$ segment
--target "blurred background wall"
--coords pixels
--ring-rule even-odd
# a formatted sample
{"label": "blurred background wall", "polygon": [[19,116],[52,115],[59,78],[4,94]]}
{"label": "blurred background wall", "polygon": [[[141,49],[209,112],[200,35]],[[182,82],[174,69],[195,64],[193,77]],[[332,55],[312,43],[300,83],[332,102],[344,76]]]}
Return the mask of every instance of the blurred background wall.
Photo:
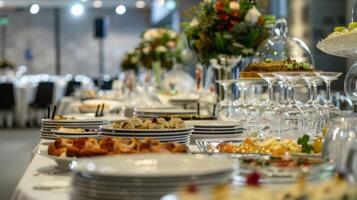
{"label": "blurred background wall", "polygon": [[[167,26],[179,30],[181,21],[185,19],[184,10],[200,2],[200,0],[146,0],[146,7],[139,9],[134,6],[127,6],[127,11],[122,15],[117,15],[114,11],[116,6],[97,9],[88,7],[82,16],[75,17],[70,14],[68,6],[63,6],[59,9],[60,33],[60,58],[61,74],[84,74],[92,76],[98,76],[98,42],[93,36],[93,21],[96,16],[108,16],[110,20],[110,29],[109,34],[105,41],[105,63],[106,73],[114,75],[120,71],[119,64],[124,53],[136,45],[143,30],[153,26]],[[317,69],[344,72],[351,63],[345,59],[327,55],[315,48],[316,43],[330,33],[335,26],[346,25],[350,20],[350,16],[353,0],[268,0],[269,4],[267,11],[279,17],[284,17],[288,19],[290,35],[303,39],[309,46],[314,56]],[[0,8],[0,16],[7,16],[9,20],[6,30],[6,56],[17,64],[29,66],[29,73],[56,73],[55,16],[55,9],[50,7],[44,8],[36,15],[31,15],[26,6],[14,6],[10,8]],[[31,62],[26,61],[26,53],[29,49],[34,56]],[[335,85],[338,89],[342,88],[343,77]]]}

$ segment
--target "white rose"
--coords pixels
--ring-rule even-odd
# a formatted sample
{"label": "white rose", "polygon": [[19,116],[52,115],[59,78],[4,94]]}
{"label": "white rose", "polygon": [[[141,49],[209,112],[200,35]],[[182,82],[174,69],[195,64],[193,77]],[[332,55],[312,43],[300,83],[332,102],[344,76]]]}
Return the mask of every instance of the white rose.
{"label": "white rose", "polygon": [[193,18],[191,22],[190,21],[190,26],[195,27],[193,26],[198,26],[199,24],[198,20],[196,19],[198,18]]}
{"label": "white rose", "polygon": [[258,20],[261,15],[261,14],[257,9],[255,6],[251,8],[247,13],[244,19],[245,19],[245,21],[250,23],[252,24],[256,24]]}
{"label": "white rose", "polygon": [[177,37],[177,33],[173,31],[168,30],[170,31],[168,31],[169,36],[171,39],[175,39]]}
{"label": "white rose", "polygon": [[161,53],[166,53],[167,52],[167,48],[163,46],[159,45],[161,46],[157,46],[155,50],[156,52]]}
{"label": "white rose", "polygon": [[238,11],[240,8],[240,4],[236,2],[233,1],[229,3],[229,8],[232,10]]}

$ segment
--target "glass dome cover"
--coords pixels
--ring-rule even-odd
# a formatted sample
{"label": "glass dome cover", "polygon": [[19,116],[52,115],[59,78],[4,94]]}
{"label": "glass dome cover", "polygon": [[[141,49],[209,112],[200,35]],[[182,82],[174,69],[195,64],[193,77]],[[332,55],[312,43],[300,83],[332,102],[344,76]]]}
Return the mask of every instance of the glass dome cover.
{"label": "glass dome cover", "polygon": [[286,19],[282,18],[276,21],[276,25],[274,29],[274,36],[267,39],[258,47],[255,54],[253,58],[253,63],[262,63],[260,62],[269,63],[284,63],[285,67],[279,70],[273,70],[276,71],[306,71],[314,69],[314,61],[311,53],[308,47],[304,42],[297,38],[287,36],[288,30]]}

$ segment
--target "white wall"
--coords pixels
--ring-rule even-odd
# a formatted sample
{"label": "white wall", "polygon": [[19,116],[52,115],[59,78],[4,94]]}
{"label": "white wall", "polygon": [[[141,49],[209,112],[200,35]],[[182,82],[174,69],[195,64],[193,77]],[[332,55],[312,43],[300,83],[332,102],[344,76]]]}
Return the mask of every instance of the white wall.
{"label": "white wall", "polygon": [[[120,16],[115,14],[113,10],[89,10],[82,16],[75,18],[69,14],[68,10],[61,10],[61,58],[62,74],[84,74],[92,76],[96,76],[99,72],[98,65],[98,42],[93,36],[94,17],[106,15],[110,17],[111,24],[109,34],[105,42],[105,64],[106,72],[113,75],[119,72],[119,65],[121,58],[126,51],[136,46],[139,40],[141,34],[150,24],[150,11],[146,9],[128,9],[124,16]],[[29,68],[29,73],[55,73],[55,67],[54,25],[54,14],[53,10],[43,10],[37,15],[30,15],[27,11],[21,10],[16,11],[12,10],[1,10],[0,15],[8,15],[10,21],[7,28],[7,49],[6,53],[7,57],[18,65],[26,64],[24,57],[24,52],[26,48],[32,47],[34,54],[34,59]]]}

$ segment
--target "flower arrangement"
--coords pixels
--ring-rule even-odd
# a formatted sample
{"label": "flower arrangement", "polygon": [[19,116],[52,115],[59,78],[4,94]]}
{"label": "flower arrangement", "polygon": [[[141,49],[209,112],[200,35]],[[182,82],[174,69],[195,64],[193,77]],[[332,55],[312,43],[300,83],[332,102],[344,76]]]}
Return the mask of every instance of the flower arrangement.
{"label": "flower arrangement", "polygon": [[124,56],[121,63],[121,69],[124,71],[131,70],[138,71],[139,61],[139,57],[137,51],[137,49],[133,49],[133,50],[128,51]]}
{"label": "flower arrangement", "polygon": [[193,18],[191,22],[183,23],[184,31],[186,35],[189,47],[195,51],[200,61],[204,64],[208,64],[210,59],[214,58],[218,58],[219,55],[238,56],[248,56],[252,55],[261,42],[269,36],[269,26],[275,23],[275,17],[268,15],[262,15],[257,8],[257,2],[253,0],[205,0],[192,10],[192,15]]}
{"label": "flower arrangement", "polygon": [[182,60],[182,51],[179,47],[178,49],[179,34],[171,30],[163,28],[152,28],[145,31],[142,35],[142,40],[138,47],[139,55],[139,61],[145,68],[151,69],[154,63],[160,62],[161,67],[165,69],[171,69],[175,61],[181,64]]}

